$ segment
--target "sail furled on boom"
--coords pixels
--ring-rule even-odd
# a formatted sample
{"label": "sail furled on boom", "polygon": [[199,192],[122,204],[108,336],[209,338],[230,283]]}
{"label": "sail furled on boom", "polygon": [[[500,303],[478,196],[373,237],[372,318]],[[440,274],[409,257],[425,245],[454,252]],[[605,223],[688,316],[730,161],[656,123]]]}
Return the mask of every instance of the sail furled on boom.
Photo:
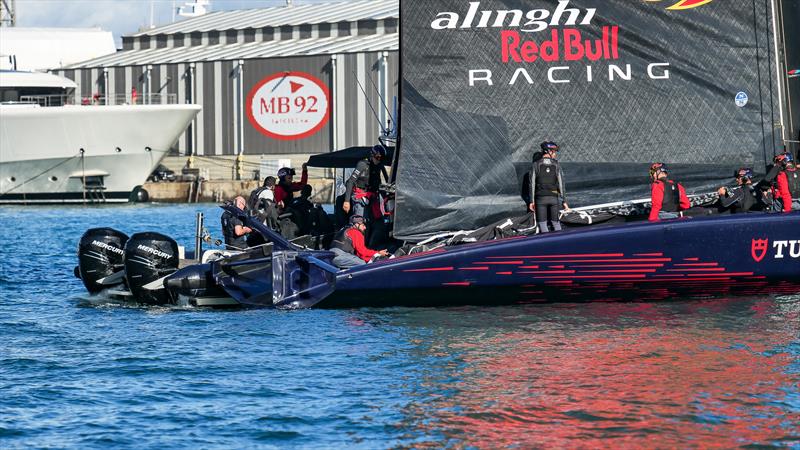
{"label": "sail furled on boom", "polygon": [[397,236],[486,225],[504,213],[515,215],[524,211],[519,195],[520,181],[541,141],[558,141],[569,190],[580,192],[591,187],[591,201],[619,201],[619,189],[632,185],[632,195],[647,194],[646,166],[653,161],[671,162],[680,180],[730,178],[729,169],[748,165],[760,170],[782,146],[780,133],[781,111],[774,48],[771,2],[744,0],[715,0],[694,8],[669,9],[675,2],[583,0],[405,0],[401,3],[402,63],[402,142],[398,173],[398,208],[395,229]]}

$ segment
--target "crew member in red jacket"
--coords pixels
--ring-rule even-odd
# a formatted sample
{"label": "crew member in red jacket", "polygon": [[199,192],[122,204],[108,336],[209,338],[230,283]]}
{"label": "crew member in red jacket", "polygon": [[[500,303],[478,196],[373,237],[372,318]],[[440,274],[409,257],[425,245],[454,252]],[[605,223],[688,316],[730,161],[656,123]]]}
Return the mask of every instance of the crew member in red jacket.
{"label": "crew member in red jacket", "polygon": [[278,183],[274,189],[274,201],[282,208],[288,206],[291,202],[293,198],[293,193],[301,191],[307,183],[308,175],[306,162],[302,166],[302,171],[301,180],[298,182],[293,182],[293,177],[296,173],[294,169],[286,167],[280,169],[277,174],[279,179]]}
{"label": "crew member in red jacket", "polygon": [[388,256],[387,250],[373,250],[366,247],[365,238],[366,225],[363,216],[355,215],[350,217],[349,225],[345,227],[336,234],[333,240],[330,250],[336,254],[332,262],[338,267],[343,268],[348,268],[365,264],[371,261],[374,256]]}
{"label": "crew member in red jacket", "polygon": [[649,220],[653,222],[661,220],[678,218],[682,216],[682,211],[689,209],[691,205],[683,187],[680,183],[668,179],[668,170],[665,164],[661,163],[653,163],[650,169],[650,175],[652,179],[651,192],[651,201],[652,205]]}
{"label": "crew member in red jacket", "polygon": [[776,178],[777,190],[775,197],[781,203],[783,212],[789,212],[793,210],[800,210],[800,173],[794,163],[791,153],[787,152],[776,156],[774,159],[775,164],[782,168]]}

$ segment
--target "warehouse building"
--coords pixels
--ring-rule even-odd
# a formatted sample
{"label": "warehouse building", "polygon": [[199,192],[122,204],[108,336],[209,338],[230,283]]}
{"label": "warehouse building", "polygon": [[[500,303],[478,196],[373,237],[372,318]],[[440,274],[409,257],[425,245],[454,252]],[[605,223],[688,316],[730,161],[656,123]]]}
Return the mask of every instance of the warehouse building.
{"label": "warehouse building", "polygon": [[191,155],[226,158],[241,154],[252,160],[260,155],[303,155],[326,152],[357,145],[372,145],[391,118],[392,103],[398,92],[399,60],[399,2],[395,0],[365,0],[327,4],[313,4],[234,11],[219,11],[122,37],[123,49],[114,54],[71,65],[53,72],[76,81],[76,102],[120,103],[173,102],[202,104],[203,111],[170,151],[172,155]]}

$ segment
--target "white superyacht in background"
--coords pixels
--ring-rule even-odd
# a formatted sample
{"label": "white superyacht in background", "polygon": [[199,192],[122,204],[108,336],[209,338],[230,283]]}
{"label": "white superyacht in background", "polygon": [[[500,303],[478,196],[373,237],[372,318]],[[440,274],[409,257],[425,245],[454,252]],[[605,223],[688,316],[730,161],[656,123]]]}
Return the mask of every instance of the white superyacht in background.
{"label": "white superyacht in background", "polygon": [[0,71],[0,203],[44,203],[127,202],[136,188],[143,183],[201,109],[200,105],[170,104],[166,96],[154,95],[148,98],[115,98],[97,97],[74,104],[76,84],[68,79],[46,73],[10,71]]}

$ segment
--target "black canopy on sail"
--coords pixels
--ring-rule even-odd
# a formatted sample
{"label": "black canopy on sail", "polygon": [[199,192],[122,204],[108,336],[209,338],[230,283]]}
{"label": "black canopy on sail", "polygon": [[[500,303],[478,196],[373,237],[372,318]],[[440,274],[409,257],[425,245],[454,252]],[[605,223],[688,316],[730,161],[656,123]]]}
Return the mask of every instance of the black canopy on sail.
{"label": "black canopy on sail", "polygon": [[664,2],[587,0],[484,0],[476,3],[454,0],[405,0],[401,3],[402,61],[402,120],[395,235],[403,239],[439,231],[478,228],[503,216],[525,213],[518,189],[534,152],[545,139],[560,143],[568,194],[581,205],[648,196],[647,166],[654,161],[670,163],[674,177],[682,181],[690,191],[727,183],[735,167],[749,166],[763,172],[766,161],[783,148],[779,131],[774,130],[781,117],[770,4],[748,0],[717,0],[682,9],[671,8],[678,0]]}

